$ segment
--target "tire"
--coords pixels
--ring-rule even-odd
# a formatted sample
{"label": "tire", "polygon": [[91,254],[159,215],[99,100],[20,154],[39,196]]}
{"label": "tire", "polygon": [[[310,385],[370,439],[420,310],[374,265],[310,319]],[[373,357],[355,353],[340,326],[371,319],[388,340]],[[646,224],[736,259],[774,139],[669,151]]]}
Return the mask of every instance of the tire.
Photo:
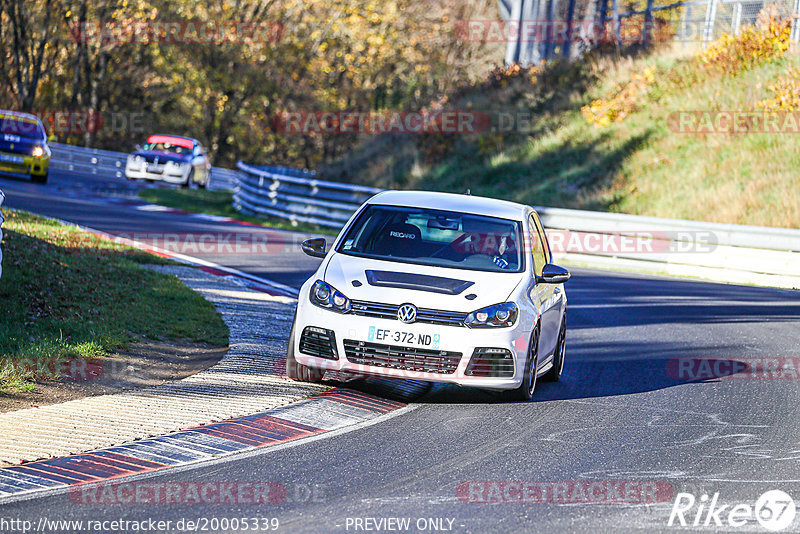
{"label": "tire", "polygon": [[44,175],[31,175],[31,181],[34,183],[40,184],[44,184],[47,182],[48,176],[49,173],[45,173]]}
{"label": "tire", "polygon": [[538,363],[539,324],[537,324],[532,334],[527,356],[525,370],[522,383],[518,388],[510,392],[510,399],[518,401],[530,401],[536,388]]}
{"label": "tire", "polygon": [[562,323],[559,332],[557,344],[554,353],[553,367],[542,377],[544,381],[557,382],[560,378],[563,371],[565,357],[566,313],[562,319]]}
{"label": "tire", "polygon": [[182,185],[181,183],[181,188],[188,189],[189,189],[193,181],[194,177],[194,169],[192,169],[188,175],[186,180]]}
{"label": "tire", "polygon": [[294,353],[295,327],[295,319],[292,324],[287,351],[286,364],[286,376],[291,379],[300,381],[311,382],[320,382],[324,376],[325,371],[321,369],[313,368],[302,364],[296,361]]}

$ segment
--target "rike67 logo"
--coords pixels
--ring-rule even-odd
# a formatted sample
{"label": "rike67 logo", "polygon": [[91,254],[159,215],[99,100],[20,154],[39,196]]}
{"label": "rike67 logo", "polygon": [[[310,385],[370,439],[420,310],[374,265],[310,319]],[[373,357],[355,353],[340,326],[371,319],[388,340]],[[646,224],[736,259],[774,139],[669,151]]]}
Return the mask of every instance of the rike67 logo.
{"label": "rike67 logo", "polygon": [[698,499],[692,493],[677,493],[667,526],[698,527],[714,527],[739,528],[757,523],[767,530],[777,532],[789,529],[794,521],[796,513],[795,503],[790,495],[780,490],[771,490],[762,494],[757,500],[754,506],[748,503],[728,504],[719,504],[719,492],[710,497],[705,493]]}

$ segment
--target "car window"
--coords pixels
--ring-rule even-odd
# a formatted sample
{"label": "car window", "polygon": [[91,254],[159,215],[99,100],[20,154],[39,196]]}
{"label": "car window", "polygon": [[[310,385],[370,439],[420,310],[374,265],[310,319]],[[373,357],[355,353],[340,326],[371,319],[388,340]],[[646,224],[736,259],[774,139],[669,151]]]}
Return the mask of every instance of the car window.
{"label": "car window", "polygon": [[545,258],[545,263],[551,263],[551,252],[548,244],[547,237],[546,233],[541,223],[541,221],[535,213],[532,216],[542,242],[542,247],[544,252]]}
{"label": "car window", "polygon": [[544,243],[536,224],[533,216],[530,216],[529,221],[530,245],[534,271],[537,276],[541,276],[544,265],[547,263]]}
{"label": "car window", "polygon": [[189,149],[181,146],[174,145],[170,143],[146,143],[144,146],[144,150],[151,151],[157,151],[170,152],[175,153],[181,155],[189,154]]}
{"label": "car window", "polygon": [[0,133],[8,135],[12,135],[36,139],[44,139],[46,136],[43,128],[38,122],[26,119],[5,115],[0,115]]}
{"label": "car window", "polygon": [[344,254],[405,263],[419,264],[471,270],[503,272],[521,272],[524,268],[524,255],[521,251],[521,224],[515,221],[492,217],[424,208],[370,205],[365,209],[347,231],[337,250]]}

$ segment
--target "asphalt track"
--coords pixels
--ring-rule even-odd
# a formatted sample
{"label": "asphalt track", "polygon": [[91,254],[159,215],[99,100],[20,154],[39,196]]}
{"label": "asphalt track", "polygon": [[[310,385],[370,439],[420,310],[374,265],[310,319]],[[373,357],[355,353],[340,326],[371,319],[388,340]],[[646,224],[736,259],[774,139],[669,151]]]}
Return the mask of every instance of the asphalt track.
{"label": "asphalt track", "polygon": [[[568,358],[561,383],[540,385],[532,403],[510,403],[500,396],[474,390],[438,385],[416,408],[371,426],[180,472],[167,472],[145,482],[278,482],[287,488],[287,497],[277,504],[81,504],[63,494],[3,505],[0,518],[64,520],[172,520],[171,530],[180,531],[177,521],[204,518],[278,518],[282,532],[332,532],[403,531],[404,523],[386,522],[388,518],[408,519],[411,531],[500,532],[544,532],[681,531],[678,521],[668,525],[675,497],[682,492],[715,500],[722,526],[704,512],[693,527],[698,505],[684,513],[688,531],[767,532],[752,513],[741,527],[730,526],[728,513],[735,504],[754,506],[764,491],[779,489],[800,500],[800,378],[787,367],[800,361],[800,297],[796,292],[576,269],[567,289],[569,300]],[[22,208],[116,233],[149,232],[235,232],[233,225],[192,220],[180,215],[146,212],[93,197],[131,195],[140,185],[109,179],[55,174],[46,187],[0,178],[8,207]],[[317,264],[292,245],[300,239],[290,232],[272,232],[273,242],[284,241],[267,254],[209,254],[203,258],[297,287]],[[690,357],[709,365],[681,367]],[[782,531],[800,530],[800,517]],[[209,531],[246,531],[218,525]],[[519,503],[522,487],[535,488]]]}

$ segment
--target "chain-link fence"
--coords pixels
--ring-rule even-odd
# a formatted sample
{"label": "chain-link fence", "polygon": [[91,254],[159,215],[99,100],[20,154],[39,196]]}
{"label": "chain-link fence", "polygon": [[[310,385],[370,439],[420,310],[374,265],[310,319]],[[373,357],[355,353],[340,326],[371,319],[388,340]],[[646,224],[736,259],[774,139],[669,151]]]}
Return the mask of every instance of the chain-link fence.
{"label": "chain-link fence", "polygon": [[633,0],[624,5],[618,0],[499,0],[500,13],[510,31],[506,49],[506,63],[535,64],[542,60],[557,57],[577,57],[587,49],[606,46],[621,47],[646,45],[655,42],[677,41],[686,44],[698,44],[704,46],[727,33],[738,34],[745,26],[756,24],[760,13],[765,10],[774,17],[792,19],[792,40],[800,43],[800,0],[751,1],[729,0],[688,0],[684,1],[664,0]]}
{"label": "chain-link fence", "polygon": [[738,35],[745,26],[756,24],[760,13],[767,12],[779,18],[792,18],[792,40],[800,43],[800,34],[798,26],[798,14],[800,10],[800,0],[779,0],[772,2],[763,2],[724,0],[695,0],[684,2],[681,11],[680,24],[674,38],[684,43],[699,42],[704,46],[726,33]]}

